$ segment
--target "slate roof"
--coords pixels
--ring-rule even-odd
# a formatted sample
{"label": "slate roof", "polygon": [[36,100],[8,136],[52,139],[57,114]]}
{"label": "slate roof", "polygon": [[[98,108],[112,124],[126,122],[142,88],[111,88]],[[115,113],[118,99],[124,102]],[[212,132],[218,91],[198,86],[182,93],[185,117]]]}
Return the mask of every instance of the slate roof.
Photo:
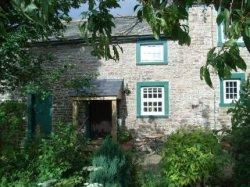
{"label": "slate roof", "polygon": [[98,80],[93,80],[90,85],[90,88],[85,88],[74,90],[70,90],[69,95],[73,97],[84,96],[103,97],[110,96],[114,96],[119,98],[121,94],[121,92],[123,88],[123,79],[96,79]]}
{"label": "slate roof", "polygon": [[[143,22],[138,22],[137,18],[133,16],[125,16],[121,17],[116,17],[114,21],[116,26],[117,27],[113,29],[112,34],[114,36],[133,36],[148,35],[152,35],[152,33],[151,29],[147,23]],[[66,30],[64,34],[66,38],[67,39],[71,40],[76,39],[80,39],[81,37],[79,29],[79,27],[78,27],[81,22],[82,21],[73,21],[66,26]]]}

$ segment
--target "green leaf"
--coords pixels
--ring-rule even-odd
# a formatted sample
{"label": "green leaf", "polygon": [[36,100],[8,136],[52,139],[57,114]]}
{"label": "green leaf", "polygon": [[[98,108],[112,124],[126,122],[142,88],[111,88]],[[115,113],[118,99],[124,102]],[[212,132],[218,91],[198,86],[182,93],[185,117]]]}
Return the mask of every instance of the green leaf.
{"label": "green leaf", "polygon": [[224,22],[225,16],[224,11],[221,11],[218,15],[216,21],[218,25],[222,24],[223,20]]}
{"label": "green leaf", "polygon": [[29,4],[25,9],[25,12],[29,12],[27,13],[33,12],[33,11],[38,9],[36,5],[33,3]]}
{"label": "green leaf", "polygon": [[118,61],[119,61],[119,53],[116,47],[116,46],[113,45],[114,57],[115,60]]}
{"label": "green leaf", "polygon": [[214,53],[216,49],[216,47],[212,47],[214,48],[210,49],[207,55],[207,64],[209,64],[213,61],[215,56],[217,55],[215,54]]}
{"label": "green leaf", "polygon": [[209,69],[206,67],[203,69],[203,73],[205,81],[208,85],[208,87],[209,85],[212,89],[213,87],[210,75]]}
{"label": "green leaf", "polygon": [[228,9],[224,9],[224,21],[229,21],[230,15],[230,11]]}
{"label": "green leaf", "polygon": [[246,36],[246,37],[250,38],[250,26],[245,26],[244,32]]}
{"label": "green leaf", "polygon": [[203,74],[204,70],[202,69],[204,69],[203,65],[200,69],[200,79],[203,80]]}
{"label": "green leaf", "polygon": [[159,34],[158,30],[154,29],[156,30],[153,30],[153,34],[155,39],[158,40],[159,40],[160,32]]}
{"label": "green leaf", "polygon": [[137,13],[137,17],[140,22],[143,20],[143,14],[142,10],[139,10]]}
{"label": "green leaf", "polygon": [[93,10],[95,6],[96,5],[95,0],[89,0],[89,10]]}
{"label": "green leaf", "polygon": [[134,12],[142,5],[138,4],[134,6]]}
{"label": "green leaf", "polygon": [[43,0],[42,3],[43,1],[42,6],[44,13],[44,19],[47,20],[48,16],[47,18],[49,10],[49,3],[51,3],[47,0]]}
{"label": "green leaf", "polygon": [[234,61],[231,53],[225,52],[224,55],[224,60],[226,61],[224,61],[226,65],[230,67],[232,69],[236,71],[237,71],[236,64]]}
{"label": "green leaf", "polygon": [[238,60],[236,62],[237,67],[244,71],[246,71],[247,67],[246,63],[245,63],[244,59],[239,56]]}
{"label": "green leaf", "polygon": [[238,22],[236,22],[232,24],[231,28],[234,33],[234,38],[238,38],[240,36],[242,27],[241,28],[241,24]]}
{"label": "green leaf", "polygon": [[245,45],[249,52],[250,54],[250,37],[247,37],[243,32],[243,38]]}
{"label": "green leaf", "polygon": [[226,47],[231,47],[235,45],[236,43],[237,42],[233,39],[231,39],[227,41],[224,43],[225,48]]}

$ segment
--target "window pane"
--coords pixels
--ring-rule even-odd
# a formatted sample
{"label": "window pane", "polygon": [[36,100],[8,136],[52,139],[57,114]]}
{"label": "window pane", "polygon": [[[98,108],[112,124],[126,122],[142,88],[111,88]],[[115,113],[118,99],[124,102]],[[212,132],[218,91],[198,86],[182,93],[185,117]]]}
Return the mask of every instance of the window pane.
{"label": "window pane", "polygon": [[237,84],[240,84],[239,80],[225,80],[224,84],[225,88],[224,87],[225,92],[224,95],[225,103],[230,103],[234,100],[239,98],[239,91],[238,87],[239,85]]}
{"label": "window pane", "polygon": [[141,102],[141,109],[142,115],[163,115],[164,109],[164,97],[164,88],[162,87],[144,87],[142,91],[141,90],[142,95]]}

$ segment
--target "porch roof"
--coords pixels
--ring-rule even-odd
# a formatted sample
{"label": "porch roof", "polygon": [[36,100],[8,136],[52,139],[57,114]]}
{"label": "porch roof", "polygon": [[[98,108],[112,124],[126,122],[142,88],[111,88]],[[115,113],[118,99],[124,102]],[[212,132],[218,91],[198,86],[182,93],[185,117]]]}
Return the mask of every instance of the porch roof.
{"label": "porch roof", "polygon": [[72,97],[83,97],[88,98],[95,97],[115,97],[119,99],[121,98],[123,86],[123,79],[98,79],[92,81],[89,88],[83,88],[75,90],[70,90],[69,95]]}

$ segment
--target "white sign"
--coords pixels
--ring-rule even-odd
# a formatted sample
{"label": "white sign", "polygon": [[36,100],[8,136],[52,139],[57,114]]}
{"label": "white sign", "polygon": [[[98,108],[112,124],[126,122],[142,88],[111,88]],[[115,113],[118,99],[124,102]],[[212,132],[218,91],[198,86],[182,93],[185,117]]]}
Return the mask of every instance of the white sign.
{"label": "white sign", "polygon": [[163,62],[164,60],[164,47],[161,43],[160,45],[141,45],[141,62]]}

